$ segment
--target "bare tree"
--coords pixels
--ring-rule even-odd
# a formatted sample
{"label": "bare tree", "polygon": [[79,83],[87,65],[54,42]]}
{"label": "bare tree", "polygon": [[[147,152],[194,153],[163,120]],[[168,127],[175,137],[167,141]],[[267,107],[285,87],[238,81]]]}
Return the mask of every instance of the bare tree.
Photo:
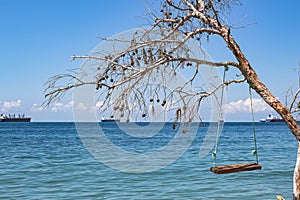
{"label": "bare tree", "polygon": [[[92,85],[103,94],[106,100],[104,104],[112,107],[114,111],[120,111],[122,116],[130,114],[133,101],[138,108],[144,118],[147,114],[147,101],[160,101],[164,107],[168,102],[172,102],[175,94],[180,97],[183,106],[175,109],[175,120],[190,121],[194,120],[192,113],[198,112],[202,100],[214,94],[227,84],[247,82],[255,92],[282,117],[296,139],[300,142],[300,128],[292,114],[295,105],[299,106],[298,101],[299,89],[295,94],[289,108],[285,107],[269,90],[259,78],[235,39],[231,33],[231,29],[226,20],[227,13],[235,6],[240,4],[237,0],[164,0],[161,5],[161,9],[158,14],[150,13],[150,28],[136,34],[131,40],[123,40],[119,38],[108,39],[102,38],[104,40],[110,40],[117,43],[126,43],[127,47],[121,51],[117,50],[109,55],[98,54],[85,56],[73,56],[73,59],[84,58],[90,62],[95,61],[96,76],[91,79],[85,79],[83,74],[64,74],[53,77],[49,80],[46,92],[46,105],[59,98],[68,90],[85,85]],[[209,40],[212,36],[221,38],[234,58],[234,61],[226,61],[214,62],[195,57],[182,53],[190,51],[185,46],[192,38],[200,43],[204,40]],[[185,90],[187,86],[194,83],[199,73],[199,69],[204,65],[215,67],[225,67],[229,66],[240,71],[241,76],[222,82],[209,91],[201,89],[195,91]],[[162,86],[150,87],[152,81],[159,76],[162,81],[169,81],[176,77],[176,72],[180,69],[193,69],[193,73],[181,87],[177,87],[170,91]],[[300,199],[300,144],[299,142],[297,161],[294,173],[294,199]],[[63,79],[69,79],[74,81],[61,86],[57,84]],[[121,91],[116,99],[111,99],[115,90]],[[146,92],[151,95],[149,99],[144,96]]]}

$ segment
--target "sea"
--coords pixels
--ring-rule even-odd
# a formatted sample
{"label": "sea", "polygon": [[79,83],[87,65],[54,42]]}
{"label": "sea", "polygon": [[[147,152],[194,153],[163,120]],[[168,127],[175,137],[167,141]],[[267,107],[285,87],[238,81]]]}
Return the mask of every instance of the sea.
{"label": "sea", "polygon": [[[210,171],[210,167],[214,166],[214,160],[211,154],[213,150],[204,156],[199,156],[201,147],[204,143],[210,123],[191,125],[197,126],[195,135],[190,137],[188,125],[185,131],[180,130],[180,124],[175,128],[172,123],[110,123],[97,123],[97,125],[86,123],[81,124],[81,133],[78,132],[78,126],[72,122],[32,122],[30,123],[0,123],[0,199],[109,199],[113,200],[132,199],[194,199],[215,200],[220,199],[241,200],[276,199],[276,195],[281,195],[286,199],[292,199],[293,187],[293,173],[297,152],[297,141],[284,123],[255,123],[254,127],[249,122],[226,122],[218,141],[218,149],[216,159],[216,165],[222,165],[251,162],[255,162],[256,158],[252,153],[254,140],[253,135],[255,129],[259,163],[263,170],[225,174],[215,174]],[[100,129],[103,137],[93,138]],[[179,135],[183,140],[176,140],[176,145],[173,141]],[[88,141],[94,141],[92,149]],[[128,152],[136,156],[125,156]],[[159,152],[152,157],[152,152]],[[173,145],[172,149],[164,148]],[[180,146],[188,144],[184,149]],[[97,130],[92,129],[98,126]],[[82,134],[86,134],[84,139]],[[181,151],[176,151],[177,147]]]}

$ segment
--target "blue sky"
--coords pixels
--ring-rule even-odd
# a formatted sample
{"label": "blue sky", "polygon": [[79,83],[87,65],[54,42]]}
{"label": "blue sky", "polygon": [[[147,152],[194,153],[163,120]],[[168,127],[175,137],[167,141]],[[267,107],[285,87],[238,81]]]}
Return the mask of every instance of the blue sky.
{"label": "blue sky", "polygon": [[[73,121],[70,103],[71,95],[66,97],[64,101],[52,105],[45,110],[40,110],[39,106],[43,101],[44,83],[52,76],[80,66],[80,62],[70,62],[70,55],[84,55],[91,51],[100,41],[95,36],[109,37],[116,33],[142,26],[145,22],[142,17],[146,11],[145,3],[141,0],[132,0],[128,1],[120,0],[109,1],[91,0],[42,0],[28,0],[24,1],[14,0],[0,0],[0,25],[1,29],[0,46],[1,73],[0,84],[0,106],[1,112],[10,113],[24,113],[32,116],[33,121]],[[230,23],[242,28],[233,29],[232,33],[237,40],[261,79],[280,100],[284,102],[284,93],[289,87],[297,84],[297,65],[300,60],[300,14],[298,10],[300,6],[300,1],[287,1],[283,3],[279,3],[269,0],[253,0],[249,1],[242,1],[243,5],[234,9],[230,17]],[[228,89],[226,103],[243,107],[248,97],[246,86],[233,86]],[[223,43],[217,41],[205,47],[215,61],[228,58],[228,54],[218,49]],[[248,112],[243,110],[232,110],[227,113],[227,118],[232,121],[245,120],[250,119]],[[267,115],[271,111],[267,109],[257,110],[256,118],[258,119]]]}

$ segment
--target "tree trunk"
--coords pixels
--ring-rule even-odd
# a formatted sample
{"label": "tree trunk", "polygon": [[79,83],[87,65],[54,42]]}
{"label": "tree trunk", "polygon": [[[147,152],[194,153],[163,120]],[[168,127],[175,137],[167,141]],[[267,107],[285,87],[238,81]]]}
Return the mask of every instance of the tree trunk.
{"label": "tree trunk", "polygon": [[248,82],[249,83],[250,83],[252,88],[263,98],[265,102],[273,108],[284,120],[293,134],[300,143],[300,128],[296,120],[292,115],[280,101],[275,97],[273,95],[269,90],[261,81],[258,77],[256,73],[253,69],[248,61],[245,56],[240,49],[238,45],[230,34],[228,30],[224,31],[224,28],[223,31],[223,35],[222,35],[230,50],[232,51],[236,58],[239,62],[239,69],[242,73]]}
{"label": "tree trunk", "polygon": [[[256,73],[253,69],[243,53],[235,40],[230,33],[230,29],[219,22],[218,19],[208,17],[199,11],[195,10],[194,12],[197,13],[198,17],[202,19],[206,23],[215,28],[226,43],[228,47],[235,57],[239,63],[238,68],[251,86],[264,100],[267,104],[271,106],[284,120],[291,131],[299,143],[300,141],[300,127],[295,119],[292,115],[286,108],[269,90],[258,77]],[[300,161],[299,144],[298,146],[297,162],[296,164],[294,174],[294,199],[300,200],[300,168],[299,159]]]}
{"label": "tree trunk", "polygon": [[295,168],[294,172],[293,187],[293,199],[296,200],[300,200],[300,142],[298,142],[298,146],[297,159]]}
{"label": "tree trunk", "polygon": [[253,89],[263,98],[265,102],[269,105],[282,117],[297,140],[298,142],[298,147],[297,160],[294,172],[294,182],[293,186],[294,198],[296,200],[300,200],[300,128],[296,120],[292,115],[280,101],[275,97],[273,95],[265,85],[261,81],[258,77],[256,73],[253,69],[238,45],[234,39],[231,35],[229,29],[223,27],[219,30],[222,32],[222,36],[226,43],[228,47],[232,52],[235,56],[239,63],[239,69]]}

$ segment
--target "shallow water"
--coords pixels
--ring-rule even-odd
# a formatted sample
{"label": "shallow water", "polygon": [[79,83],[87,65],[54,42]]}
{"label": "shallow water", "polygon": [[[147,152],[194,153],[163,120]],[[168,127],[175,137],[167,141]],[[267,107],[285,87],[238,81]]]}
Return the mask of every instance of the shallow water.
{"label": "shallow water", "polygon": [[[148,173],[128,173],[120,172],[104,165],[92,156],[82,143],[76,131],[74,123],[0,123],[0,199],[209,199],[244,199],[248,200],[267,199],[276,199],[276,194],[282,194],[287,200],[292,198],[292,180],[297,150],[297,143],[289,130],[284,123],[256,123],[257,142],[259,151],[259,161],[263,167],[262,171],[257,171],[218,175],[212,173],[208,170],[213,164],[211,156],[207,156],[203,159],[199,160],[199,150],[208,127],[199,127],[197,135],[189,149],[175,162],[159,170]],[[251,123],[226,123],[221,136],[217,158],[217,164],[224,164],[255,161],[255,157],[251,153],[253,146],[253,132]],[[142,153],[150,152],[168,144],[176,134],[170,126],[164,127],[160,133],[150,138],[138,139],[119,130],[116,124],[106,123],[103,128],[110,141],[127,151]],[[131,128],[130,122],[127,126],[127,130],[147,132],[148,124],[139,124],[141,129]]]}

